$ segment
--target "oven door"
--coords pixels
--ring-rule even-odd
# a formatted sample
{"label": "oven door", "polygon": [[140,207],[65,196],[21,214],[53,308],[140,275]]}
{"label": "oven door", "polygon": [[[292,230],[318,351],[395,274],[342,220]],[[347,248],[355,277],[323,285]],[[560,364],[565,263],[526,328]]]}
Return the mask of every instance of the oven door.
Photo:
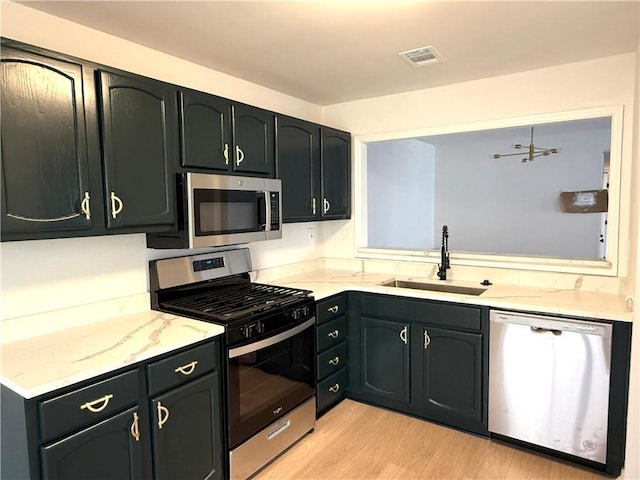
{"label": "oven door", "polygon": [[315,316],[302,323],[275,335],[244,346],[233,348],[228,351],[228,393],[229,435],[230,449],[234,448],[314,395],[315,391],[314,349],[315,339]]}

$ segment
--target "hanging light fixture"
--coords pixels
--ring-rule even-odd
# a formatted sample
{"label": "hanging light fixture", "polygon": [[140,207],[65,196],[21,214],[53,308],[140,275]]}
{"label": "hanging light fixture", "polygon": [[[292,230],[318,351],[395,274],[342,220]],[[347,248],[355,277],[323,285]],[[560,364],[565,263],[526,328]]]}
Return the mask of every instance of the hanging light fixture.
{"label": "hanging light fixture", "polygon": [[[534,128],[535,127],[531,127],[531,139],[529,145],[515,144],[514,147],[516,149],[528,149],[528,156],[522,158],[521,162],[533,161],[534,158],[541,156],[548,156],[552,154],[558,153],[558,148],[548,148],[536,147],[533,142]],[[496,159],[507,156],[522,155],[519,151],[514,153],[504,154],[494,154],[492,158]]]}

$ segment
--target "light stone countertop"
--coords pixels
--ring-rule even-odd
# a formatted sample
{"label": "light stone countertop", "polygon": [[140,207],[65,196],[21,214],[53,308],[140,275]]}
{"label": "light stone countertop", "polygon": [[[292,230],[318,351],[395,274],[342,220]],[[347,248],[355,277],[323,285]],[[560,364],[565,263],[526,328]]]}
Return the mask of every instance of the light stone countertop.
{"label": "light stone countertop", "polygon": [[[25,398],[32,398],[78,382],[83,381],[218,335],[224,332],[225,327],[148,309],[139,312],[118,316],[43,334],[23,338],[0,345],[0,382]],[[1,322],[16,322],[22,319]]]}
{"label": "light stone countertop", "polygon": [[380,283],[394,278],[436,284],[444,284],[468,287],[483,288],[479,283],[456,281],[436,281],[423,277],[396,276],[389,274],[330,269],[319,269],[298,275],[272,279],[269,283],[278,285],[312,290],[316,301],[346,291],[356,291],[376,293],[487,306],[498,309],[527,311],[545,313],[629,322],[633,321],[633,314],[626,304],[623,296],[617,294],[582,291],[578,289],[571,290],[494,284],[488,287],[480,296],[381,286]]}

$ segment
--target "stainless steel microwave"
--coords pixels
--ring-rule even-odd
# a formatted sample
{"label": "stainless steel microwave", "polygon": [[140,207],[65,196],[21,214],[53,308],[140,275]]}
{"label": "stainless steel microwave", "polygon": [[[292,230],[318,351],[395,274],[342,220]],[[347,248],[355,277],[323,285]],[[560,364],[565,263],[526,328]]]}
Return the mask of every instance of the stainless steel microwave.
{"label": "stainless steel microwave", "polygon": [[239,244],[263,240],[278,239],[282,237],[281,211],[281,180],[251,177],[242,177],[188,172],[178,176],[178,232],[147,234],[147,246],[151,248],[193,248]]}

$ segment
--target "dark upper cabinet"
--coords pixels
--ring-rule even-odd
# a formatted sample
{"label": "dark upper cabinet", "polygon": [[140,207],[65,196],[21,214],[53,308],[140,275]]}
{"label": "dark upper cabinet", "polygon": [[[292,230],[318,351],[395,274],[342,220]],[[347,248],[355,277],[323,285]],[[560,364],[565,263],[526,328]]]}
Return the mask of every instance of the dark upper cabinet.
{"label": "dark upper cabinet", "polygon": [[274,113],[246,105],[233,102],[227,99],[204,93],[185,89],[181,89],[178,94],[181,142],[181,167],[186,170],[203,169],[215,173],[273,177],[275,165],[275,130]]}
{"label": "dark upper cabinet", "polygon": [[350,134],[323,127],[321,139],[321,161],[322,217],[326,219],[340,219],[349,218],[351,213],[351,197],[350,160]]}
{"label": "dark upper cabinet", "polygon": [[1,133],[2,165],[2,222],[1,227],[3,239],[12,239],[11,234],[32,238],[36,232],[55,237],[55,231],[90,229],[94,223],[95,202],[89,203],[94,196],[89,181],[89,163],[83,94],[83,66],[3,46],[1,96],[2,112]]}
{"label": "dark upper cabinet", "polygon": [[174,159],[177,164],[177,115],[174,88],[161,82],[128,74],[100,71],[101,128],[103,147],[104,179],[107,208],[107,229],[124,229],[134,227],[144,227],[145,231],[161,230],[174,225],[176,220],[175,191],[173,173]]}
{"label": "dark upper cabinet", "polygon": [[277,176],[282,180],[282,209],[284,222],[295,222],[315,220],[319,211],[320,145],[320,126],[294,118],[279,116],[277,124]]}
{"label": "dark upper cabinet", "polygon": [[288,223],[306,221],[350,218],[351,211],[350,148],[350,134],[294,118],[278,115],[277,126],[277,142],[276,151],[277,177],[282,180],[283,202],[283,222]]}
{"label": "dark upper cabinet", "polygon": [[216,371],[152,399],[152,408],[154,420],[153,432],[154,458],[154,479],[159,480],[172,480],[177,478],[218,480],[222,478],[221,408],[220,403],[219,376]]}
{"label": "dark upper cabinet", "polygon": [[273,177],[275,161],[274,139],[275,137],[274,114],[268,111],[242,104],[233,104],[233,138],[234,142],[233,155],[233,171],[245,174],[260,174]]}
{"label": "dark upper cabinet", "polygon": [[362,316],[360,320],[361,364],[361,393],[383,405],[395,407],[399,404],[409,404],[411,400],[410,383],[410,371],[411,365],[409,341],[409,324],[405,322],[399,322]]}
{"label": "dark upper cabinet", "polygon": [[110,480],[114,479],[131,480],[144,478],[142,446],[140,441],[138,408],[134,407],[88,428],[41,448],[42,476],[43,480],[74,480],[85,478]]}
{"label": "dark upper cabinet", "polygon": [[187,169],[191,167],[216,170],[221,173],[230,170],[231,149],[231,106],[228,100],[199,92],[187,90],[180,90],[178,94],[181,141],[181,166]]}
{"label": "dark upper cabinet", "polygon": [[420,403],[419,407],[425,415],[435,420],[464,428],[475,425],[483,420],[483,388],[482,384],[483,348],[483,334],[439,328],[423,325],[416,325],[415,340],[412,350],[415,354],[412,360],[419,369],[420,381],[414,382],[419,387],[415,397]]}

